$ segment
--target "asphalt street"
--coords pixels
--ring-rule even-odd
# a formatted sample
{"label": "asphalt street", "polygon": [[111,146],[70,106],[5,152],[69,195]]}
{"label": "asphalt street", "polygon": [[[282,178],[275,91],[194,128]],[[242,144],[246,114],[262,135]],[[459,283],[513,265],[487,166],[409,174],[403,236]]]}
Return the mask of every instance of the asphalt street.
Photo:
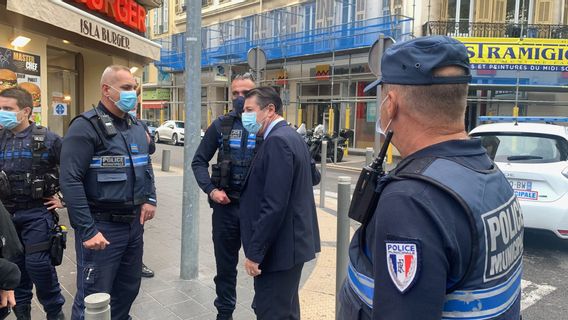
{"label": "asphalt street", "polygon": [[[563,241],[550,234],[532,230],[526,230],[524,241],[524,269],[522,285],[522,299],[523,319],[527,320],[550,319],[568,319],[568,305],[565,300],[568,295],[568,241]],[[327,168],[325,188],[327,198],[337,198],[337,176],[348,176],[352,178],[352,187],[354,187],[359,174],[356,169],[350,168],[346,164],[345,168]],[[183,146],[176,146],[160,143],[153,158],[154,163],[160,164],[162,156],[162,151],[166,149],[171,150],[171,167],[183,168]],[[314,192],[319,194],[319,185]]]}

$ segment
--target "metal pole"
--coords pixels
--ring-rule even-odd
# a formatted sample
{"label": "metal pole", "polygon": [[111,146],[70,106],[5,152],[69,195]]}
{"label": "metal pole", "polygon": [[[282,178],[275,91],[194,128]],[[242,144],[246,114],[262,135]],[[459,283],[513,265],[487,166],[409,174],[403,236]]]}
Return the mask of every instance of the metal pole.
{"label": "metal pole", "polygon": [[162,152],[162,156],[161,171],[167,172],[170,171],[170,164],[171,154],[171,150],[167,149],[164,149]]}
{"label": "metal pole", "polygon": [[346,275],[348,264],[348,257],[350,233],[348,213],[350,204],[351,186],[351,177],[345,176],[339,176],[338,179],[337,218],[337,234],[336,257],[336,319],[341,320],[338,318],[339,310],[339,293]]}
{"label": "metal pole", "polygon": [[325,190],[326,172],[327,150],[327,141],[322,141],[321,150],[321,159],[320,163],[321,165],[320,172],[321,170],[320,191],[320,207],[323,208],[325,207]]}
{"label": "metal pole", "polygon": [[110,304],[111,296],[106,293],[97,293],[87,296],[84,300],[85,307],[84,320],[111,320],[111,311]]}
{"label": "metal pole", "polygon": [[186,0],[186,35],[185,42],[186,48],[185,71],[185,125],[186,131],[184,149],[184,164],[183,189],[181,247],[180,277],[185,280],[194,279],[198,277],[198,262],[199,234],[198,236],[200,190],[192,174],[191,161],[200,142],[201,102],[201,2],[197,0]]}
{"label": "metal pole", "polygon": [[366,148],[365,157],[365,165],[369,165],[373,160],[373,148],[368,147]]}

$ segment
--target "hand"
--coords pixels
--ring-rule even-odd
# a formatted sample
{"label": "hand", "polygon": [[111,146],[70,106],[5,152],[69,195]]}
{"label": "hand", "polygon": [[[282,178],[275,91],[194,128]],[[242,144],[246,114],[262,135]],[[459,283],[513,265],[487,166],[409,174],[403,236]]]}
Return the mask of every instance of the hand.
{"label": "hand", "polygon": [[140,223],[141,224],[143,225],[146,221],[153,219],[153,218],[155,214],[156,206],[146,203],[144,204],[143,204],[141,208]]}
{"label": "hand", "polygon": [[46,208],[50,211],[55,209],[59,209],[64,208],[64,207],[60,198],[56,195],[52,195],[51,197],[44,197],[44,200],[48,202],[44,202],[44,205],[48,207]]}
{"label": "hand", "polygon": [[83,246],[87,249],[96,250],[103,250],[107,247],[106,246],[110,244],[106,239],[101,232],[98,232],[95,236],[88,240],[83,242]]}
{"label": "hand", "polygon": [[225,205],[230,203],[231,202],[225,191],[217,189],[215,189],[211,192],[210,196],[213,201],[217,203]]}
{"label": "hand", "polygon": [[259,268],[259,263],[256,263],[252,261],[247,258],[245,258],[244,267],[248,275],[254,277],[258,276],[261,274],[261,270]]}
{"label": "hand", "polygon": [[6,290],[0,290],[0,308],[9,307],[14,307],[16,304],[15,300],[14,291],[13,290],[9,290],[5,291]]}

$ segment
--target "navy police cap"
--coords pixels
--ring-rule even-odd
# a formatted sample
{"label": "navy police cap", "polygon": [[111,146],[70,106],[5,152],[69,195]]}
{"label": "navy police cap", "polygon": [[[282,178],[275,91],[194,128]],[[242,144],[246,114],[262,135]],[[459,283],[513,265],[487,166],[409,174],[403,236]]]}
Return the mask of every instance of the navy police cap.
{"label": "navy police cap", "polygon": [[[414,85],[448,84],[467,83],[471,81],[470,63],[466,48],[460,41],[446,36],[427,36],[396,43],[387,49],[383,55],[381,62],[381,73],[382,77],[369,85],[365,88],[365,92],[383,83],[389,84]],[[434,70],[446,66],[456,66],[463,67],[467,75],[447,77],[434,75]]]}

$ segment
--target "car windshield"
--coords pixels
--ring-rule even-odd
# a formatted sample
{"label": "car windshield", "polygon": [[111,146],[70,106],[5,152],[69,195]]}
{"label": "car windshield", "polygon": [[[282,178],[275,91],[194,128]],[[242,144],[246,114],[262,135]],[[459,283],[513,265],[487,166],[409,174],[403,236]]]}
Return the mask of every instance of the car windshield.
{"label": "car windshield", "polygon": [[539,163],[549,163],[553,162],[566,161],[568,157],[568,141],[560,137],[549,135],[521,133],[522,134],[508,133],[483,133],[475,135],[481,139],[482,145],[486,150],[491,159],[497,162]]}
{"label": "car windshield", "polygon": [[184,128],[184,122],[175,122],[177,128]]}

